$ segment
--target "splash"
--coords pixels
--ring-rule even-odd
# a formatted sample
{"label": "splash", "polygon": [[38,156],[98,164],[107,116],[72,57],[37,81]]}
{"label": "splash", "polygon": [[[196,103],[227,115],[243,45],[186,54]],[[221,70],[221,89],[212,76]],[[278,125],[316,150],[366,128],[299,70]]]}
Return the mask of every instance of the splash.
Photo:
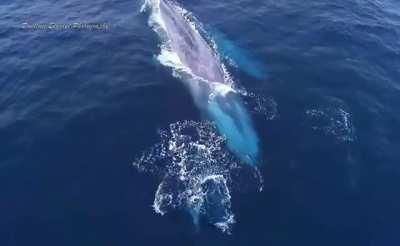
{"label": "splash", "polygon": [[236,220],[231,208],[231,187],[239,173],[252,173],[248,177],[240,176],[245,179],[247,184],[256,183],[261,190],[262,180],[257,168],[247,165],[241,165],[239,160],[229,152],[225,150],[226,139],[218,134],[215,124],[208,122],[183,121],[171,124],[168,129],[160,131],[161,142],[152,147],[135,160],[133,164],[138,170],[155,174],[162,178],[156,192],[153,207],[156,213],[163,215],[172,210],[181,210],[188,211],[191,216],[195,225],[199,226],[202,219],[212,224],[224,232],[229,234]]}

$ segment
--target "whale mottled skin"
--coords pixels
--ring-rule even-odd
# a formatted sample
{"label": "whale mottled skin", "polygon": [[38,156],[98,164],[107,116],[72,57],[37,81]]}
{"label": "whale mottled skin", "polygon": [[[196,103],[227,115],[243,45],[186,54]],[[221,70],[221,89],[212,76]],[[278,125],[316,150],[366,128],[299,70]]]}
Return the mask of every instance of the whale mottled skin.
{"label": "whale mottled skin", "polygon": [[258,157],[258,138],[247,112],[244,107],[239,95],[228,85],[225,83],[223,66],[218,56],[203,37],[183,15],[181,10],[173,0],[159,0],[159,14],[162,21],[161,25],[167,37],[167,43],[172,51],[176,53],[180,61],[201,82],[197,82],[190,81],[187,83],[196,104],[209,120],[214,121],[220,133],[226,137],[228,148],[233,152],[243,161],[249,164],[256,164]]}
{"label": "whale mottled skin", "polygon": [[171,45],[173,49],[178,55],[182,63],[191,69],[192,73],[199,77],[212,82],[224,82],[224,74],[221,65],[210,46],[208,44],[192,27],[182,15],[183,14],[177,12],[178,10],[174,3],[168,0],[160,0],[160,7],[161,17],[165,24],[167,35],[171,41]]}

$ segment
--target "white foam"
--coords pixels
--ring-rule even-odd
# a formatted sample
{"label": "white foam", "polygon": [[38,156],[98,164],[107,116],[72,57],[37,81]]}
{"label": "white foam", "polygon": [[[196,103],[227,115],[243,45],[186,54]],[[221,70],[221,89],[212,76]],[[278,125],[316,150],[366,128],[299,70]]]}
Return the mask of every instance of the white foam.
{"label": "white foam", "polygon": [[230,232],[232,225],[236,222],[233,214],[232,214],[224,221],[226,222],[218,222],[214,224],[217,228],[218,228],[223,232],[228,234],[232,233]]}
{"label": "white foam", "polygon": [[194,224],[198,224],[201,217],[226,233],[230,233],[231,227],[235,222],[234,215],[231,208],[231,197],[230,184],[232,180],[231,173],[240,168],[248,168],[255,174],[248,182],[262,183],[257,169],[248,165],[240,165],[237,160],[225,147],[225,139],[217,134],[215,126],[209,122],[184,121],[171,124],[168,130],[160,130],[161,142],[148,150],[135,160],[134,166],[140,170],[160,175],[161,181],[155,194],[153,206],[156,213],[163,215],[175,209],[190,211]]}
{"label": "white foam", "polygon": [[165,66],[171,67],[178,70],[186,70],[186,68],[181,61],[177,53],[173,51],[167,47],[162,45],[161,52],[157,57],[157,58],[161,64],[162,64]]}
{"label": "white foam", "polygon": [[171,194],[164,194],[163,192],[163,188],[164,182],[163,182],[159,184],[159,185],[155,195],[155,199],[153,205],[155,212],[161,215],[165,215],[167,211],[166,212],[163,208],[163,206],[169,207],[168,206],[172,204],[172,200],[173,198]]}
{"label": "white foam", "polygon": [[143,12],[147,11],[145,10],[150,10],[150,14],[148,24],[158,33],[160,30],[160,28],[165,29],[166,26],[161,17],[160,6],[160,0],[145,0],[142,6],[140,11]]}
{"label": "white foam", "polygon": [[226,84],[218,83],[214,83],[213,85],[214,91],[218,94],[223,95],[221,96],[225,96],[230,92],[236,93],[236,91],[230,86]]}

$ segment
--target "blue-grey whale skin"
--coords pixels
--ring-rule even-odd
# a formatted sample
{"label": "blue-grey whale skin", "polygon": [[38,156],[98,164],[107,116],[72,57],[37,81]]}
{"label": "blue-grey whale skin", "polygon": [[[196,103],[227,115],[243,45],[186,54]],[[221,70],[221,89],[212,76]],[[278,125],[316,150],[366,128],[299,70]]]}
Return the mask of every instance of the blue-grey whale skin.
{"label": "blue-grey whale skin", "polygon": [[[228,148],[238,156],[243,161],[252,165],[256,164],[258,157],[258,137],[254,129],[250,118],[239,96],[231,89],[221,91],[217,89],[218,85],[224,86],[224,70],[219,58],[203,37],[197,32],[178,10],[177,6],[170,0],[160,0],[160,13],[169,42],[170,47],[178,56],[183,65],[190,69],[192,73],[202,81],[197,83],[190,81],[188,86],[192,93],[195,102],[208,119],[214,121],[221,135],[226,137]],[[224,88],[230,88],[228,84]]]}
{"label": "blue-grey whale skin", "polygon": [[196,32],[193,29],[185,18],[180,13],[176,12],[177,10],[173,3],[168,0],[160,0],[160,8],[161,16],[166,26],[167,34],[171,41],[171,45],[173,49],[178,55],[182,63],[191,69],[192,73],[199,77],[212,82],[224,82],[224,74],[222,68],[217,60],[213,51],[204,39]]}

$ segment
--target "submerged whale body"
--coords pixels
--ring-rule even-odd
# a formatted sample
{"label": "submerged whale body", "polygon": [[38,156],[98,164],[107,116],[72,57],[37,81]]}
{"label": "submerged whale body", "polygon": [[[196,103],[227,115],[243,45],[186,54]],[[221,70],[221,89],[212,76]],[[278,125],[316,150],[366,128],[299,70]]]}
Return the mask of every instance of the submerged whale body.
{"label": "submerged whale body", "polygon": [[225,81],[225,74],[223,66],[217,54],[213,49],[201,35],[192,23],[186,19],[182,10],[176,3],[170,0],[153,0],[152,11],[157,13],[157,18],[155,18],[158,23],[156,30],[163,38],[170,51],[175,57],[174,59],[179,61],[181,67],[183,67],[190,73],[191,77],[185,81],[190,90],[196,104],[205,116],[216,124],[218,130],[226,139],[228,148],[240,159],[247,164],[255,165],[258,158],[258,136],[253,128],[251,120],[238,94]]}

